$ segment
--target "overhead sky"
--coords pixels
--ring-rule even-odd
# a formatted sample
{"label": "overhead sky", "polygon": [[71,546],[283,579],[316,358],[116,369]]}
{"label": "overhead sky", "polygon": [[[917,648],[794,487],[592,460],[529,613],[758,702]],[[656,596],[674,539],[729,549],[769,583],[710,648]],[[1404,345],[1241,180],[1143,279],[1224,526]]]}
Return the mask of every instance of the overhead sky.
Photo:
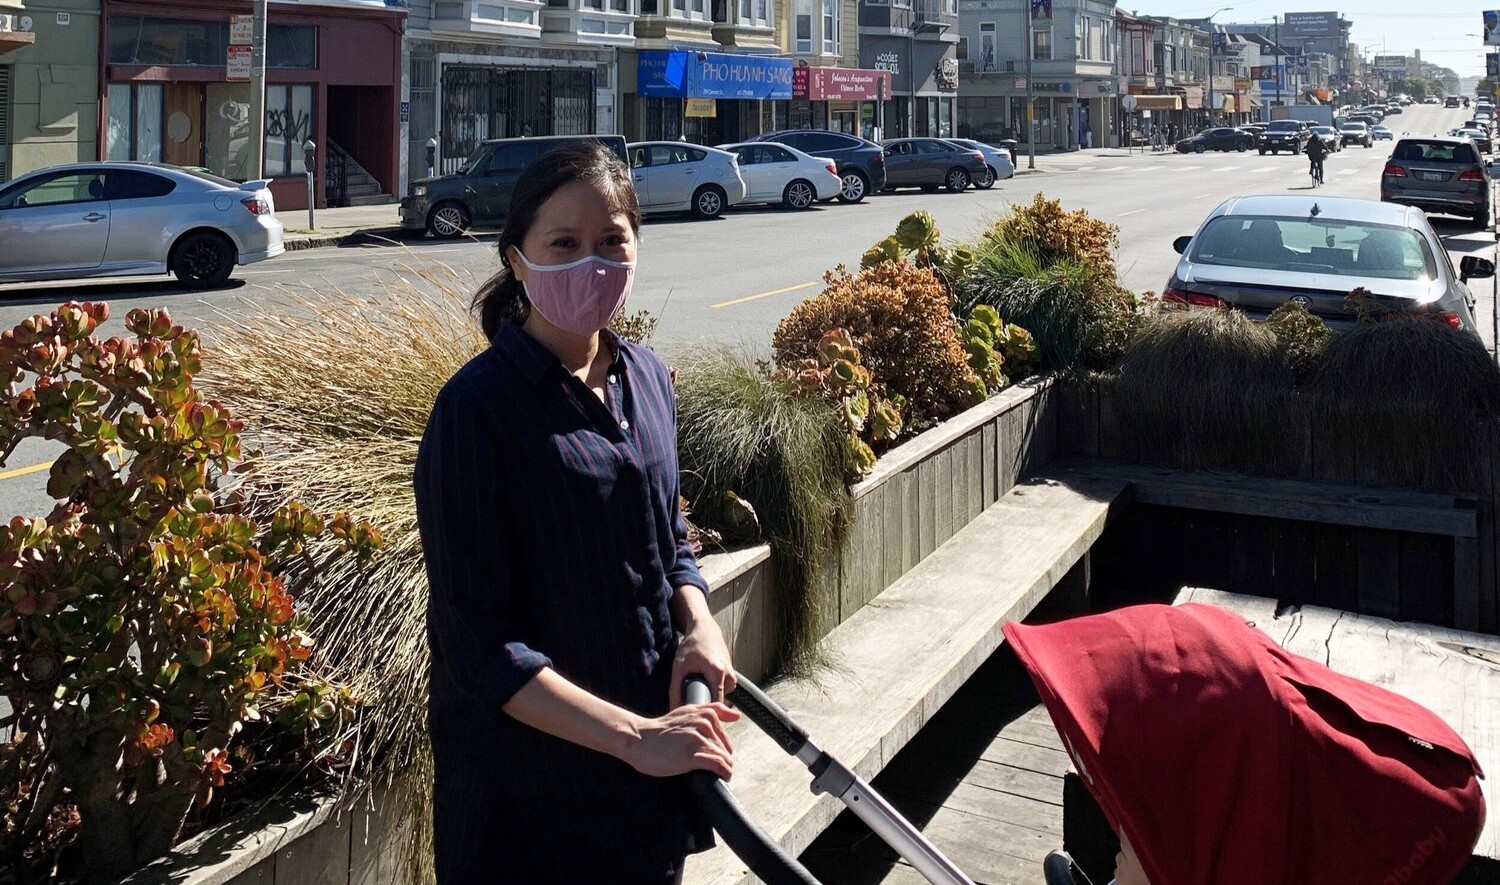
{"label": "overhead sky", "polygon": [[1183,18],[1202,18],[1225,6],[1234,8],[1214,15],[1214,23],[1270,22],[1273,16],[1284,16],[1288,12],[1337,11],[1353,22],[1351,39],[1368,58],[1375,53],[1410,56],[1419,48],[1423,60],[1451,68],[1463,77],[1481,77],[1485,71],[1481,13],[1486,9],[1500,9],[1500,0],[1443,0],[1437,3],[1415,3],[1410,0],[1345,0],[1341,3],[1294,2],[1283,0],[1224,0],[1218,3],[1207,3],[1202,0],[1121,0],[1119,8],[1144,14]]}

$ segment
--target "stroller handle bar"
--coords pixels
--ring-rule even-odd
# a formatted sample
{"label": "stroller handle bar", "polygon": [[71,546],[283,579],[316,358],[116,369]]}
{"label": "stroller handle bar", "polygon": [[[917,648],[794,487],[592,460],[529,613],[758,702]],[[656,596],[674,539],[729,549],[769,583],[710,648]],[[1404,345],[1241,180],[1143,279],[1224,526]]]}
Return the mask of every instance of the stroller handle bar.
{"label": "stroller handle bar", "polygon": [[[963,873],[863,779],[834,757],[819,748],[793,719],[750,681],[736,672],[737,687],[727,698],[784,750],[805,765],[813,776],[811,790],[836,797],[933,885],[975,885]],[[696,771],[690,778],[694,792],[713,825],[733,851],[768,885],[817,885],[817,880],[747,817],[724,783],[710,772]],[[703,678],[689,675],[684,684],[684,700],[698,705],[712,700],[713,693]]]}

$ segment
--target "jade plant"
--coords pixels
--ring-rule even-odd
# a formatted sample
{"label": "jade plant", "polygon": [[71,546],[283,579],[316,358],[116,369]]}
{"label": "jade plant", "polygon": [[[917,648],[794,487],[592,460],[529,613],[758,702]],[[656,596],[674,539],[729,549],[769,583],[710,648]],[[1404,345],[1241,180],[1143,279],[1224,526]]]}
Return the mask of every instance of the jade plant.
{"label": "jade plant", "polygon": [[[203,400],[193,385],[202,354],[199,335],[175,324],[165,310],[131,310],[124,321],[128,336],[101,338],[94,332],[109,317],[107,304],[72,302],[0,334],[0,367],[6,387],[0,398],[0,465],[29,437],[62,446],[46,480],[54,505],[45,518],[16,517],[0,530],[0,691],[9,703],[11,740],[4,748],[3,844],[8,854],[42,863],[73,835],[85,878],[113,882],[174,845],[193,806],[209,803],[216,788],[256,758],[246,732],[278,735],[268,743],[294,746],[302,763],[327,764],[349,733],[355,699],[313,675],[306,663],[314,646],[294,600],[335,557],[368,561],[383,542],[377,530],[344,514],[325,517],[295,502],[264,514],[232,486],[232,473],[247,462],[239,441],[243,424],[221,402]],[[338,539],[336,553],[316,559],[306,548],[320,536]]]}
{"label": "jade plant", "polygon": [[870,443],[887,444],[899,437],[903,427],[899,403],[880,396],[872,390],[873,380],[869,369],[863,365],[860,351],[849,332],[843,329],[833,329],[823,335],[816,347],[817,356],[777,370],[776,377],[790,385],[800,394],[821,397],[836,408],[846,433],[852,462],[859,473],[866,473],[875,466],[876,454]]}

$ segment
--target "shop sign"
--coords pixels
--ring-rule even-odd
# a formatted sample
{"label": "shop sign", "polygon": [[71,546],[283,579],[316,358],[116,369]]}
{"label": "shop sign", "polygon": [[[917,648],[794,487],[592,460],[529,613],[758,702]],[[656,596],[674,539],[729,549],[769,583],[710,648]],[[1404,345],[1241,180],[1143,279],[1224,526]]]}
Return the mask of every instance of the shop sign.
{"label": "shop sign", "polygon": [[1073,88],[1073,84],[1069,82],[1038,82],[1033,85],[1036,92],[1054,92],[1071,93]]}
{"label": "shop sign", "polygon": [[731,55],[718,53],[659,50],[649,50],[638,53],[638,94],[644,97],[684,98],[769,99],[791,99],[793,72],[791,59]]}
{"label": "shop sign", "polygon": [[684,116],[692,118],[716,118],[717,99],[687,98]]}
{"label": "shop sign", "polygon": [[231,82],[248,82],[251,78],[252,62],[252,46],[227,46],[227,60],[226,81]]}
{"label": "shop sign", "polygon": [[253,45],[253,29],[254,15],[232,15],[229,32],[229,45]]}
{"label": "shop sign", "polygon": [[895,52],[885,52],[877,55],[874,64],[874,68],[887,71],[894,75],[900,75],[900,63],[899,54]]}
{"label": "shop sign", "polygon": [[1027,78],[1023,76],[1019,76],[1014,79],[1014,88],[1017,90],[1025,90],[1027,87]]}
{"label": "shop sign", "polygon": [[798,100],[821,101],[855,101],[888,100],[892,97],[892,73],[884,70],[854,69],[825,67],[798,67],[793,70],[793,97]]}
{"label": "shop sign", "polygon": [[1233,88],[1239,90],[1248,90],[1251,86],[1251,80],[1248,78],[1235,78],[1233,81]]}

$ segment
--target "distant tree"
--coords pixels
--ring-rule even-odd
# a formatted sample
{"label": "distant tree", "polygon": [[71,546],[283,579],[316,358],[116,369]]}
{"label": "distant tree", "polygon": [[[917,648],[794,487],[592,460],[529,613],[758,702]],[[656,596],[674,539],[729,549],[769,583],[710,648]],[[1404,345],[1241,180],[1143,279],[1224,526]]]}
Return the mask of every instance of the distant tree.
{"label": "distant tree", "polygon": [[1490,96],[1494,94],[1496,87],[1496,81],[1492,78],[1487,77],[1480,80],[1477,85],[1475,91],[1475,95]]}

